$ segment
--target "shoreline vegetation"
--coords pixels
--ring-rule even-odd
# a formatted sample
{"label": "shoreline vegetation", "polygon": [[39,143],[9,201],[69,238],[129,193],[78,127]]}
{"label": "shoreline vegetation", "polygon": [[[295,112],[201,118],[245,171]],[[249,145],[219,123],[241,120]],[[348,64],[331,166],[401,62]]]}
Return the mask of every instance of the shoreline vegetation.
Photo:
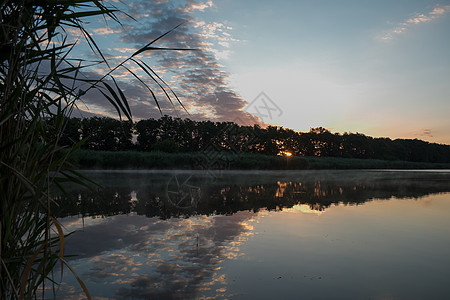
{"label": "shoreline vegetation", "polygon": [[150,169],[173,170],[177,169],[196,170],[315,170],[338,169],[406,169],[410,170],[417,169],[450,169],[450,163],[439,163],[417,162],[394,160],[365,159],[333,157],[299,156],[274,156],[261,154],[243,153],[238,154],[218,152],[169,153],[158,151],[147,152],[131,151],[101,151],[78,149],[69,160],[75,168],[88,170],[105,169],[113,170],[122,169]]}
{"label": "shoreline vegetation", "polygon": [[158,119],[141,120],[135,123],[105,117],[79,118],[70,118],[64,133],[58,143],[63,147],[72,147],[74,143],[82,143],[81,147],[74,154],[70,161],[77,169],[152,169],[257,170],[278,170],[291,169],[295,170],[324,169],[450,169],[450,145],[431,143],[417,139],[403,139],[375,138],[359,133],[333,133],[323,127],[311,128],[309,132],[299,132],[286,128],[275,126],[261,127],[257,125],[245,126],[231,122],[194,121],[189,119],[173,118],[169,116],[163,116]]}

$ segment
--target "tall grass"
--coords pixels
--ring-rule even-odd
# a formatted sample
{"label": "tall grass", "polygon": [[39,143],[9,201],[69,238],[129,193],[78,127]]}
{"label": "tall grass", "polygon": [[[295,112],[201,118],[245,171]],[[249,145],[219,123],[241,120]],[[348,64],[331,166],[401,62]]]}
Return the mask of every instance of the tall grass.
{"label": "tall grass", "polygon": [[[126,98],[113,76],[114,71],[124,67],[125,62],[132,62],[142,69],[142,74],[150,74],[150,80],[158,81],[160,88],[167,86],[138,56],[144,52],[162,48],[151,46],[159,37],[132,54],[123,62],[113,67],[106,61],[95,41],[83,26],[82,20],[87,17],[100,16],[120,22],[116,15],[117,11],[114,7],[104,5],[104,0],[43,0],[39,1],[23,0],[1,2],[0,7],[0,204],[0,281],[0,299],[23,299],[46,298],[57,280],[51,273],[57,264],[63,271],[65,265],[71,270],[64,260],[65,236],[60,225],[52,213],[50,189],[53,185],[60,187],[63,182],[82,183],[85,179],[73,169],[67,158],[80,146],[81,142],[64,151],[57,145],[69,117],[86,91],[97,89],[116,108],[119,115],[131,120],[131,112]],[[89,80],[79,74],[93,62],[69,58],[77,42],[68,42],[67,29],[75,29],[84,36],[98,63],[110,68],[106,75]],[[89,294],[81,280],[77,278],[89,299]],[[134,77],[139,78],[136,73],[131,73]]]}
{"label": "tall grass", "polygon": [[[156,151],[149,152],[127,151],[105,151],[85,150],[79,149],[71,156],[70,161],[77,169],[198,169],[207,169],[211,170],[218,169],[247,170],[314,170],[347,169],[450,169],[450,164],[446,163],[427,163],[403,161],[395,161],[368,159],[303,156],[277,156],[260,154],[242,153],[237,154],[220,152],[214,154],[210,153],[207,155],[203,152],[192,152],[168,153]],[[225,163],[217,164],[215,159],[210,159],[210,156],[221,160]]]}

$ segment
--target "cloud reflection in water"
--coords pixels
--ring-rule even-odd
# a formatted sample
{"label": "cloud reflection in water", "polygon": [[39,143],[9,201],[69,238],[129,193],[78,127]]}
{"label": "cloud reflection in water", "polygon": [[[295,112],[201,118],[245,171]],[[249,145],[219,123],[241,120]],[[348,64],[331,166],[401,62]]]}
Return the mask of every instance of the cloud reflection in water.
{"label": "cloud reflection in water", "polygon": [[[71,236],[66,246],[71,252],[81,254],[78,259],[71,262],[76,265],[84,263],[89,266],[81,275],[95,296],[97,285],[102,285],[101,290],[106,288],[109,296],[121,299],[154,299],[184,299],[196,297],[200,294],[211,297],[226,297],[226,277],[217,273],[224,259],[234,259],[240,255],[239,245],[250,236],[252,227],[248,225],[256,213],[248,212],[239,212],[231,216],[197,216],[187,219],[175,218],[164,220],[135,215],[122,215],[109,217],[99,222],[94,222]],[[74,295],[78,292],[76,284],[74,288],[65,286],[62,292],[65,296]],[[74,226],[73,218],[64,218],[62,224]]]}

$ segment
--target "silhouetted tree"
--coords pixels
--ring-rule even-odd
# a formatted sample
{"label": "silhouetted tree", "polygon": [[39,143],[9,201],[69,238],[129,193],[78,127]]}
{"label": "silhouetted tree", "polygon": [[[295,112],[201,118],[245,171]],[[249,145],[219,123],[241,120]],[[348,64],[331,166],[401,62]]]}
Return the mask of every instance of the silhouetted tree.
{"label": "silhouetted tree", "polygon": [[85,137],[90,137],[84,146],[85,149],[114,151],[136,149],[140,151],[185,152],[210,151],[221,151],[237,153],[259,153],[267,155],[276,155],[288,152],[298,156],[315,156],[412,161],[417,162],[450,162],[450,146],[430,143],[416,139],[412,140],[405,139],[373,138],[360,133],[334,133],[323,127],[311,128],[309,132],[298,132],[281,127],[273,126],[262,128],[258,125],[250,126],[241,126],[232,122],[195,121],[188,119],[173,118],[169,116],[164,116],[159,119],[141,120],[135,124],[135,132],[137,136],[137,145],[132,145],[133,124],[108,118],[71,119],[67,124],[67,129],[60,141],[60,145],[70,145]]}
{"label": "silhouetted tree", "polygon": [[62,146],[67,146],[71,147],[73,146],[81,140],[81,120],[78,118],[71,118],[67,120],[67,121],[65,129],[61,137],[60,136],[59,144]]}
{"label": "silhouetted tree", "polygon": [[110,118],[102,117],[85,118],[81,122],[81,130],[83,138],[88,138],[86,142],[83,146],[83,148],[93,150],[101,150],[110,151],[127,150],[131,148],[132,130],[132,126],[130,122],[121,121]]}

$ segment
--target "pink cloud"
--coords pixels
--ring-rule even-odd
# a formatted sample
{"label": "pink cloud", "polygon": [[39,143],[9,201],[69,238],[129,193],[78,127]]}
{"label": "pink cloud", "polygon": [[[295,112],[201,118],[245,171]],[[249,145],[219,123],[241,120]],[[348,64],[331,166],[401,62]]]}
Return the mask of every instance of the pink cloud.
{"label": "pink cloud", "polygon": [[423,23],[428,23],[443,16],[449,12],[450,12],[450,5],[446,5],[444,6],[437,6],[430,12],[426,14],[418,13],[403,22],[399,23],[396,27],[384,33],[379,39],[384,40],[392,40],[398,35],[405,33],[410,27]]}

